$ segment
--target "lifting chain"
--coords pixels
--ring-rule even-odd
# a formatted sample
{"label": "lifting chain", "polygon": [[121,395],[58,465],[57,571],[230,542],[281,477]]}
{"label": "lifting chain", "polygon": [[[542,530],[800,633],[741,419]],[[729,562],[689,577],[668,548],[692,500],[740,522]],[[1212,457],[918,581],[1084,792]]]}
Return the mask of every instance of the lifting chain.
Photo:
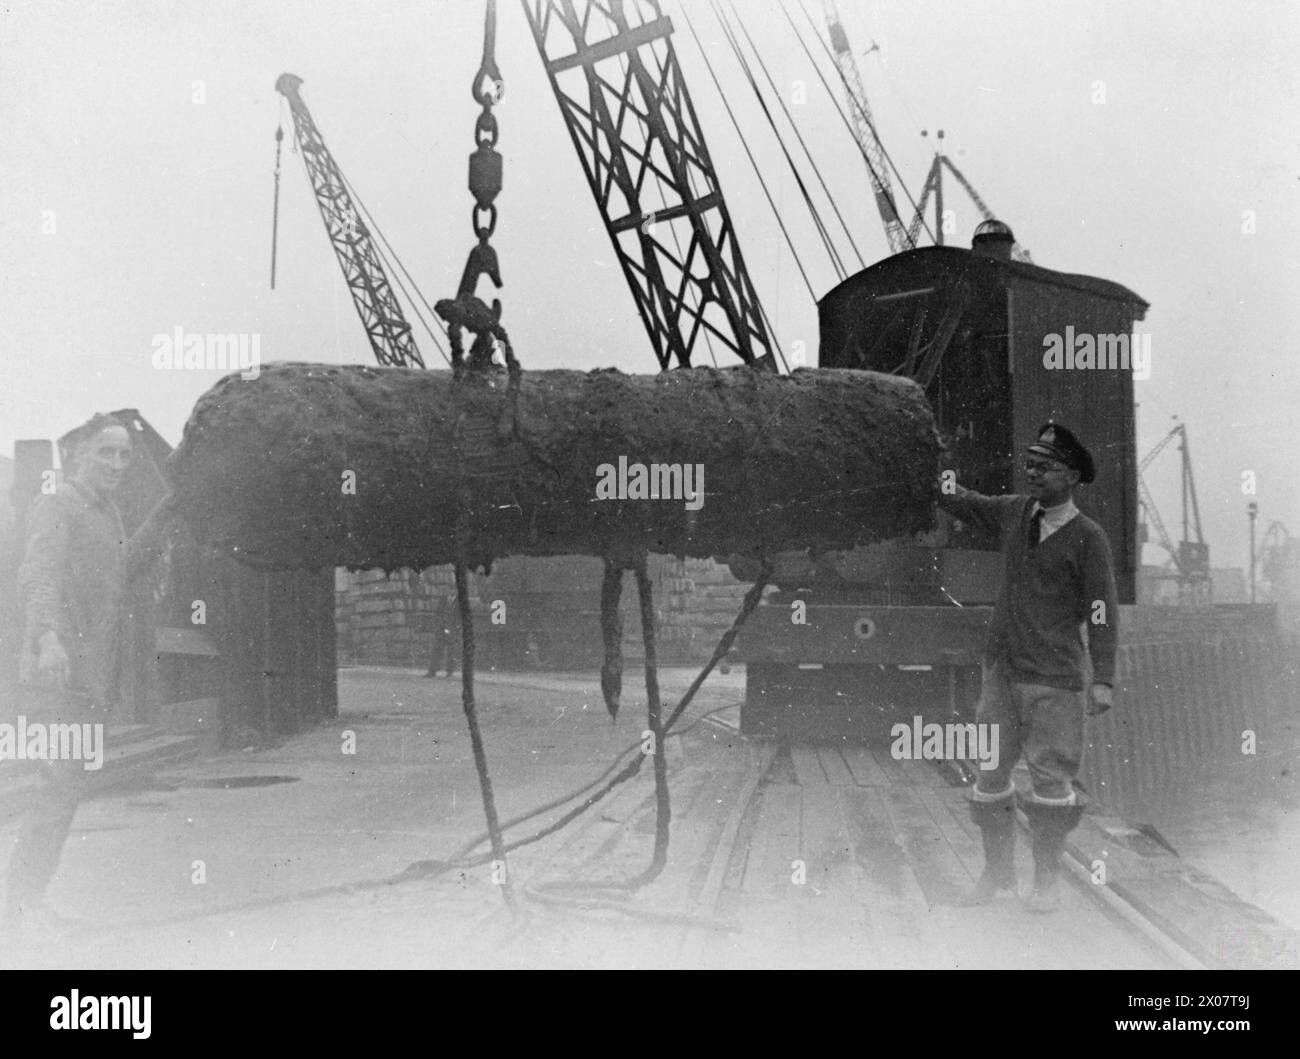
{"label": "lifting chain", "polygon": [[470,221],[477,240],[469,254],[455,299],[438,300],[435,309],[447,324],[454,372],[459,376],[466,366],[461,336],[464,329],[474,334],[467,367],[483,372],[490,368],[496,341],[501,343],[512,382],[520,370],[507,335],[500,323],[502,307],[498,297],[490,307],[474,294],[481,276],[486,275],[498,289],[502,284],[497,253],[490,240],[495,231],[498,216],[495,200],[503,185],[503,161],[496,148],[500,131],[492,108],[504,95],[504,82],[495,59],[496,0],[487,0],[482,61],[471,86],[471,95],[482,107],[473,130],[476,148],[469,156],[468,188],[475,200]]}

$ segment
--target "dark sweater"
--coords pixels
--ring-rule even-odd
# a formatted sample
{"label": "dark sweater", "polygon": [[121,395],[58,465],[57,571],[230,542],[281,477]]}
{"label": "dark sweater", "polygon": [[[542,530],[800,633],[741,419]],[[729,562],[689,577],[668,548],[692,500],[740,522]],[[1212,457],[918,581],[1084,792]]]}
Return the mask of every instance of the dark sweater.
{"label": "dark sweater", "polygon": [[[1006,562],[1003,585],[988,632],[986,658],[1006,663],[1012,680],[1077,690],[1084,689],[1084,639],[1081,627],[1085,622],[1094,683],[1113,684],[1119,614],[1110,546],[1104,531],[1093,521],[1080,513],[1032,549],[1028,545],[1030,521],[1035,502],[1024,495],[992,497],[961,489],[955,496],[943,496],[941,505],[953,515],[988,532],[1000,534]],[[1104,603],[1105,622],[1093,622],[1096,600]]]}

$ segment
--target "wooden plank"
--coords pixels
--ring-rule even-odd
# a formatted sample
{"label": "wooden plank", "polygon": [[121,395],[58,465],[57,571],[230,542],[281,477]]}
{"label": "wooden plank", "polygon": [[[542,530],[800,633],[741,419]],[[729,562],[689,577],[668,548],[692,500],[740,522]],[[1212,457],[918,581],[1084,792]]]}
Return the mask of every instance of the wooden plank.
{"label": "wooden plank", "polygon": [[817,748],[817,755],[829,784],[836,787],[856,786],[857,784],[853,774],[847,765],[838,748],[834,746],[825,746]]}
{"label": "wooden plank", "polygon": [[791,755],[799,785],[804,786],[823,785],[827,783],[826,775],[821,765],[816,749],[812,747],[795,745],[790,747]]}
{"label": "wooden plank", "polygon": [[895,785],[884,792],[886,801],[898,824],[900,838],[918,883],[929,907],[956,904],[958,897],[970,882],[969,874],[930,812],[919,799],[916,788]]}
{"label": "wooden plank", "polygon": [[698,889],[697,908],[700,913],[711,916],[716,915],[728,869],[742,822],[754,799],[758,785],[771,763],[774,751],[770,744],[747,743],[747,766],[743,782],[731,806],[706,875]]}
{"label": "wooden plank", "polygon": [[[746,773],[732,762],[730,767],[694,767],[687,770],[702,774],[703,780],[689,802],[674,795],[667,865],[658,879],[638,895],[643,903],[656,908],[679,910],[694,905],[710,870],[719,839],[727,823],[729,810],[745,782]],[[654,808],[648,807],[646,825],[648,832],[654,827]],[[647,845],[644,856],[648,859],[652,846]]]}
{"label": "wooden plank", "polygon": [[893,758],[888,747],[869,747],[868,752],[876,763],[889,785],[909,782],[901,763]]}
{"label": "wooden plank", "polygon": [[896,904],[905,898],[906,888],[903,877],[906,867],[906,855],[898,840],[894,826],[884,802],[881,788],[855,788],[843,792],[843,806],[850,835],[854,843],[854,859],[862,871],[864,883],[874,899],[890,904]]}
{"label": "wooden plank", "polygon": [[850,869],[853,859],[853,844],[839,799],[839,792],[828,784],[804,788],[800,826],[800,858],[806,863],[808,883],[823,892],[833,891],[842,896],[846,894],[850,885]]}
{"label": "wooden plank", "polygon": [[842,810],[852,846],[856,881],[873,924],[873,956],[878,966],[909,965],[924,961],[923,939],[913,912],[905,851],[899,843],[883,797],[884,787],[839,789]]}
{"label": "wooden plank", "polygon": [[800,858],[806,866],[806,884],[795,887],[787,900],[794,914],[801,963],[822,966],[842,964],[846,950],[870,965],[870,952],[881,944],[882,938],[874,923],[867,894],[860,882],[855,859],[855,843],[843,810],[842,796],[847,790],[857,791],[858,787],[822,785],[803,788]]}
{"label": "wooden plank", "polygon": [[960,821],[970,819],[966,799],[960,790],[950,789],[951,793],[922,787],[916,792],[920,803],[926,807],[937,826],[972,879],[978,877],[983,868],[983,853],[981,841],[967,832]]}
{"label": "wooden plank", "polygon": [[868,749],[860,746],[844,748],[842,752],[845,761],[859,786],[873,787],[887,785],[889,780]]}
{"label": "wooden plank", "polygon": [[[927,857],[909,832],[909,825],[903,823],[902,815],[893,810],[899,798],[908,799],[901,804],[910,805],[911,792],[897,785],[874,792],[889,816],[907,856],[901,878],[908,905],[908,912],[917,939],[914,959],[924,966],[958,967],[950,943],[954,937],[951,910],[940,908],[928,895],[919,879],[934,870],[934,863],[942,863],[942,853]],[[927,885],[933,889],[934,884],[927,878]]]}
{"label": "wooden plank", "polygon": [[741,888],[746,896],[762,899],[784,898],[791,886],[792,862],[800,858],[800,835],[803,787],[786,784],[771,784],[762,789],[759,808],[759,818]]}
{"label": "wooden plank", "polygon": [[1124,833],[1124,822],[1116,818],[1087,817],[1067,839],[1067,853],[1086,866],[1105,861],[1109,890],[1176,943],[1211,967],[1232,968],[1268,965],[1258,957],[1263,950],[1294,958],[1296,932],[1285,924],[1239,897],[1214,879],[1164,849],[1143,855],[1128,849],[1114,835]]}
{"label": "wooden plank", "polygon": [[940,788],[950,786],[942,770],[946,766],[941,762],[919,761],[903,763],[904,769],[913,785],[920,787]]}

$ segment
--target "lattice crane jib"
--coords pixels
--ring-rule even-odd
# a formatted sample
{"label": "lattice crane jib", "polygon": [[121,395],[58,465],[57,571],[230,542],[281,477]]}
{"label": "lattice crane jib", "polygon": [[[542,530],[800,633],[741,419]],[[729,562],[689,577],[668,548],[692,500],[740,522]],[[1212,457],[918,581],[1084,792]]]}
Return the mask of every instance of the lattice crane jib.
{"label": "lattice crane jib", "polygon": [[883,148],[876,134],[873,118],[857,64],[835,4],[830,0],[823,1],[831,47],[835,62],[843,78],[847,100],[856,140],[869,161],[869,171],[873,192],[891,252],[898,253],[916,246],[916,235],[906,230],[898,214]]}
{"label": "lattice crane jib", "polygon": [[384,366],[425,366],[409,325],[394,294],[368,230],[352,200],[343,177],[300,94],[301,78],[287,73],[280,76],[275,87],[289,103],[296,138],[328,236],[377,361]]}
{"label": "lattice crane jib", "polygon": [[[1156,531],[1157,543],[1170,554],[1181,581],[1208,581],[1210,575],[1209,550],[1204,540],[1185,424],[1178,421],[1140,461],[1137,475],[1141,505]],[[1144,478],[1144,472],[1161,452],[1176,439],[1179,441],[1182,500],[1182,540],[1175,544],[1167,531]]]}
{"label": "lattice crane jib", "polygon": [[773,366],[771,340],[703,134],[671,41],[672,23],[655,0],[521,0],[562,115],[661,368],[688,367],[701,342],[723,347],[746,363]]}

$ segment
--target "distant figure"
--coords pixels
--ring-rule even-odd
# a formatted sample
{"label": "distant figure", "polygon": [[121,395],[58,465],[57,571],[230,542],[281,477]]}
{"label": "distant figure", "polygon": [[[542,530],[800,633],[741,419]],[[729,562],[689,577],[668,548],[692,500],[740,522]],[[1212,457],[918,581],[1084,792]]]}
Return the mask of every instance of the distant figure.
{"label": "distant figure", "polygon": [[[18,597],[24,618],[19,669],[19,709],[32,723],[104,723],[116,697],[120,657],[121,607],[125,586],[159,553],[155,543],[169,502],[164,500],[132,539],[128,539],[113,497],[132,458],[132,440],[127,427],[113,416],[97,415],[61,439],[72,458],[54,492],[37,497],[29,512],[25,554],[18,573]],[[86,771],[81,760],[40,761],[40,786],[25,815],[9,867],[3,923],[6,934],[22,933],[39,938],[61,921],[46,902],[45,891],[56,870],[82,793]]]}
{"label": "distant figure", "polygon": [[457,594],[453,591],[440,596],[434,614],[434,625],[430,659],[426,677],[437,677],[439,668],[445,668],[447,677],[454,675],[461,652],[461,626]]}
{"label": "distant figure", "polygon": [[[1049,422],[1026,451],[1024,463],[1028,495],[989,497],[959,488],[954,496],[941,493],[941,505],[955,516],[1001,535],[1006,563],[1002,589],[988,631],[976,723],[995,727],[1001,745],[998,768],[980,772],[970,803],[973,821],[981,828],[985,853],[984,872],[965,903],[982,905],[1002,890],[1016,890],[1012,769],[1024,753],[1033,791],[1018,798],[1031,827],[1035,883],[1025,902],[1029,911],[1048,912],[1059,905],[1059,862],[1067,836],[1078,823],[1085,807],[1073,784],[1083,757],[1085,714],[1102,714],[1111,707],[1116,655],[1118,606],[1111,553],[1105,531],[1073,505],[1073,488],[1094,480],[1093,457],[1067,428]],[[1085,695],[1084,626],[1093,674]]]}

